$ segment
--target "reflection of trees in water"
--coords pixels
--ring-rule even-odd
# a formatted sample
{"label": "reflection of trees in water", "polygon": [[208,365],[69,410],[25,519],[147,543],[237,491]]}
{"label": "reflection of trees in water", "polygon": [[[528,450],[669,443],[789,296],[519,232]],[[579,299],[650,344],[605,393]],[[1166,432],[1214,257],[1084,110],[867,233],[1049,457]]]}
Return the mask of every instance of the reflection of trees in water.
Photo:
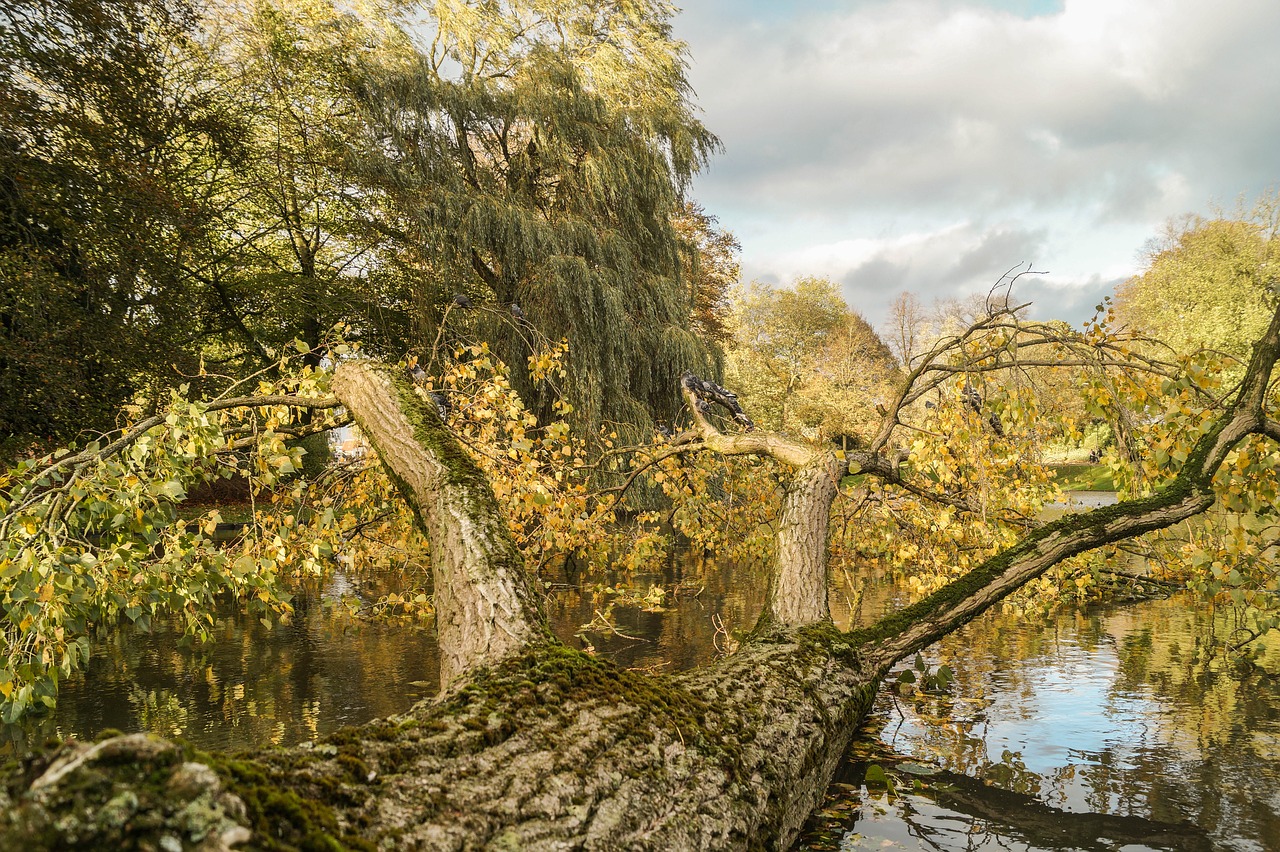
{"label": "reflection of trees in water", "polygon": [[[1051,619],[1042,630],[1017,618],[986,616],[931,650],[931,665],[949,664],[958,674],[954,694],[899,701],[905,722],[885,697],[879,715],[884,741],[955,772],[1074,811],[1139,816],[1173,824],[1188,819],[1223,843],[1245,837],[1264,848],[1280,848],[1280,766],[1280,682],[1256,671],[1242,678],[1223,657],[1209,655],[1211,631],[1231,630],[1230,615],[1192,607],[1178,599],[1128,607],[1067,613]],[[1076,688],[1100,690],[1094,743],[1072,744],[1066,731],[1036,730],[1037,717]],[[1033,753],[1005,743],[1022,736]],[[1033,737],[1056,735],[1069,741],[1035,742]]]}
{"label": "reflection of trees in water", "polygon": [[[1038,796],[1005,790],[991,782],[921,764],[894,753],[868,735],[854,744],[848,760],[837,774],[824,805],[811,820],[795,849],[810,852],[856,848],[908,848],[954,852],[961,850],[1112,850],[1134,846],[1188,852],[1207,852],[1214,847],[1206,831],[1184,820],[1171,821],[1123,814],[1071,811],[1046,805]],[[1016,754],[1001,757],[1016,764]],[[881,717],[872,735],[885,720]]]}
{"label": "reflection of trees in water", "polygon": [[[765,583],[762,567],[722,563],[702,553],[673,552],[659,574],[637,574],[613,570],[592,574],[567,568],[553,579],[554,595],[547,599],[548,614],[557,635],[577,648],[585,640],[598,652],[627,667],[685,671],[714,659],[722,652],[717,647],[718,622],[730,632],[750,629],[764,606]],[[665,591],[661,606],[644,605],[634,601],[618,602],[620,598],[605,591],[620,584],[642,591],[656,584]],[[616,630],[603,626],[596,617],[613,604],[607,619]],[[576,639],[582,628],[595,620],[596,624]]]}
{"label": "reflection of trees in water", "polygon": [[103,729],[142,730],[184,737],[198,746],[233,750],[271,743],[296,743],[346,725],[403,711],[438,682],[438,660],[433,637],[426,629],[357,623],[332,617],[316,598],[300,598],[293,622],[269,628],[231,607],[216,620],[213,643],[198,647],[162,623],[149,635],[125,628],[101,636],[86,674],[64,683],[56,712],[51,717],[2,732],[9,749],[24,750],[50,735],[91,737]]}
{"label": "reflection of trees in water", "polygon": [[[271,743],[297,743],[350,724],[402,712],[419,698],[435,691],[439,666],[433,630],[415,626],[362,623],[341,607],[326,608],[319,589],[311,588],[296,596],[293,622],[268,628],[231,606],[217,620],[210,645],[196,646],[161,622],[150,635],[125,627],[98,637],[87,673],[64,682],[55,715],[0,730],[0,753],[30,750],[51,735],[90,738],[102,730],[145,731],[186,738],[197,745],[231,751]],[[716,657],[717,620],[732,631],[752,626],[763,606],[764,582],[760,569],[719,564],[705,555],[673,554],[661,574],[625,577],[615,572],[592,578],[581,571],[570,588],[564,575],[546,603],[556,630],[567,641],[608,602],[598,588],[625,580],[638,589],[656,583],[666,590],[661,610],[619,604],[612,613],[620,632],[639,639],[594,633],[589,637],[598,651],[627,666],[686,670]],[[392,582],[366,578],[355,592],[365,600],[403,589]]]}
{"label": "reflection of trees in water", "polygon": [[[1280,688],[1263,675],[1234,677],[1221,657],[1208,657],[1204,638],[1211,628],[1226,629],[1226,618],[1175,601],[1060,615],[1040,629],[1019,618],[987,616],[931,650],[930,665],[949,664],[958,674],[952,694],[897,701],[911,722],[911,742],[893,734],[899,716],[886,696],[876,719],[886,741],[955,772],[1031,798],[1040,805],[1175,823],[1188,818],[1218,839],[1248,836],[1264,847],[1280,849],[1280,769],[1274,762],[1280,751]],[[346,724],[403,711],[418,696],[433,691],[438,663],[430,630],[356,624],[336,618],[313,596],[299,598],[294,623],[269,630],[241,613],[227,612],[218,621],[213,645],[186,647],[178,634],[160,627],[150,637],[122,631],[101,638],[88,676],[65,684],[56,715],[40,725],[7,732],[10,750],[41,742],[48,734],[90,736],[102,729],[150,730],[229,750],[272,742],[301,742]],[[607,600],[598,587],[629,579],[636,588],[655,583],[667,590],[662,611],[619,605],[612,614],[620,630],[643,641],[600,633],[589,636],[597,650],[629,666],[687,669],[716,656],[716,619],[739,631],[754,621],[763,604],[763,582],[757,570],[681,553],[657,575],[578,577],[547,600],[557,631],[569,639]],[[1043,758],[1015,745],[993,745],[996,725],[1032,722],[1047,700],[1042,674],[1068,659],[1106,676],[1103,710],[1140,730],[1140,736],[1100,737],[1103,747],[1072,751],[1047,770]],[[938,823],[999,830],[999,811],[982,818],[940,799],[902,811],[900,825],[938,842]],[[866,619],[894,605],[892,588],[857,589]],[[1023,841],[981,848],[1028,848]],[[1054,688],[1070,689],[1070,680],[1055,682]]]}

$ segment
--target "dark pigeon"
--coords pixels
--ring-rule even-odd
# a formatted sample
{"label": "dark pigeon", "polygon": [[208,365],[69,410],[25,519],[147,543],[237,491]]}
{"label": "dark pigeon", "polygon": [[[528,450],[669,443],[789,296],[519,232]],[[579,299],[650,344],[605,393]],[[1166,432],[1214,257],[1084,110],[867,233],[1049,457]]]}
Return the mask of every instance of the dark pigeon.
{"label": "dark pigeon", "polygon": [[713,382],[702,380],[690,372],[685,372],[681,378],[681,385],[694,396],[699,411],[705,415],[711,412],[711,403],[722,405],[731,412],[733,419],[749,431],[754,428],[754,424],[740,406],[737,395]]}
{"label": "dark pigeon", "polygon": [[452,304],[456,307],[466,310],[474,307],[470,299],[464,294],[456,294],[453,299]]}
{"label": "dark pigeon", "polygon": [[[983,409],[983,400],[980,394],[967,382],[962,391],[965,405],[975,413],[981,416]],[[1003,437],[1004,433],[1002,424],[997,414],[992,412],[986,418],[993,432],[998,436]]]}
{"label": "dark pigeon", "polygon": [[448,400],[444,395],[434,392],[429,392],[428,396],[436,406],[437,412],[442,422],[447,422],[449,411],[449,404]]}

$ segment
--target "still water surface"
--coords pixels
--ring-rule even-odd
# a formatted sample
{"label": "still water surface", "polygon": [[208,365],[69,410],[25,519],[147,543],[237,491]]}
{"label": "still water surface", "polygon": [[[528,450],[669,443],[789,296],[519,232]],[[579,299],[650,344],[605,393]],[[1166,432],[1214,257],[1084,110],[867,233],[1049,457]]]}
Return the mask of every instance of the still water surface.
{"label": "still water surface", "polygon": [[[1246,675],[1226,671],[1220,659],[1205,659],[1206,637],[1226,626],[1226,616],[1191,607],[1187,599],[1176,598],[1121,607],[1098,607],[1061,614],[1041,624],[997,614],[978,621],[935,646],[925,658],[928,666],[949,665],[958,677],[948,696],[895,698],[886,689],[855,753],[808,838],[810,849],[1044,850],[1280,850],[1280,681],[1258,670]],[[891,796],[882,784],[861,787],[868,764],[885,767],[901,795]],[[1015,794],[982,796],[983,787]],[[1137,818],[1107,821],[1099,815]],[[917,780],[927,789],[911,791]]]}
{"label": "still water surface", "polygon": [[[1280,682],[1260,672],[1234,677],[1203,655],[1204,637],[1223,628],[1223,618],[1176,599],[1070,612],[1039,621],[992,613],[939,644],[925,658],[930,669],[946,663],[958,676],[947,696],[893,695],[887,690],[798,849],[1053,850],[1280,850]],[[322,602],[341,588],[333,586],[300,597],[295,621],[269,629],[231,611],[218,621],[217,642],[201,648],[185,647],[176,634],[162,628],[149,635],[123,631],[99,642],[87,673],[64,683],[56,712],[34,723],[0,730],[0,754],[22,752],[52,735],[88,737],[103,729],[150,730],[221,751],[309,740],[347,725],[402,711],[433,692],[439,664],[432,634],[423,628],[343,624]],[[581,634],[598,651],[626,665],[672,672],[712,660],[753,623],[761,607],[761,577],[690,558],[672,563],[662,576],[636,578],[676,590],[661,608],[620,606],[614,612],[617,630]],[[576,588],[559,588],[547,601],[559,635],[579,646],[578,630],[600,610],[603,599]],[[843,625],[870,617],[845,605],[858,595],[833,594],[833,613]],[[871,764],[885,770],[896,791],[866,781]]]}

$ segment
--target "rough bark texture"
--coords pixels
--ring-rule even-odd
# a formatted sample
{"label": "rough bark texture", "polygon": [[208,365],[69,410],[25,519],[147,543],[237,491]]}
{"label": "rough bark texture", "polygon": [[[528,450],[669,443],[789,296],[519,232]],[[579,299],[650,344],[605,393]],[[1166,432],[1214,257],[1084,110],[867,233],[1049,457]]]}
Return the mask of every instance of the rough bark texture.
{"label": "rough bark texture", "polygon": [[[187,849],[221,849],[218,838],[242,841],[241,825],[254,831],[246,848],[483,849],[786,849],[815,805],[875,694],[850,645],[832,627],[819,626],[770,632],[719,664],[677,679],[634,673],[554,643],[539,643],[493,667],[474,670],[440,699],[422,702],[405,715],[338,732],[315,744],[231,759],[174,752],[166,764],[155,766],[148,750],[131,757],[125,742],[110,767],[86,762],[70,773],[36,762],[10,784],[12,802],[0,801],[11,823],[0,831],[0,848],[106,848],[122,841],[157,850],[165,836]],[[210,802],[227,801],[208,821],[219,829],[195,838],[178,816],[186,805],[160,810],[178,766],[212,766]]]}
{"label": "rough bark texture", "polygon": [[838,461],[833,452],[791,440],[775,433],[756,431],[727,435],[720,432],[705,418],[704,409],[707,402],[690,383],[683,383],[682,390],[694,419],[696,443],[683,436],[675,442],[675,449],[700,448],[727,455],[751,454],[772,457],[794,469],[785,480],[776,539],[778,550],[775,570],[771,577],[764,618],[771,624],[803,625],[830,621],[827,585],[827,545],[830,510],[847,465]]}
{"label": "rough bark texture", "polygon": [[[112,762],[82,759],[84,746],[67,745],[49,761],[32,761],[0,788],[0,848],[107,847],[221,849],[240,843],[251,829],[247,848],[480,849],[785,849],[814,807],[874,695],[875,675],[861,669],[854,646],[826,620],[823,522],[835,489],[831,473],[814,453],[789,502],[795,545],[817,551],[775,589],[793,589],[807,600],[721,663],[675,679],[626,671],[551,640],[486,482],[408,381],[366,363],[341,367],[334,390],[365,429],[431,538],[442,650],[452,658],[450,688],[403,716],[340,732],[316,744],[231,758],[185,752],[164,744],[161,762],[151,739],[111,741]],[[181,766],[208,767],[194,804],[165,794]]]}
{"label": "rough bark texture", "polygon": [[812,460],[792,474],[785,487],[778,524],[777,538],[778,556],[767,603],[769,616],[783,624],[803,624],[829,620],[827,557],[830,512],[844,468],[831,452],[816,452]]}
{"label": "rough bark texture", "polygon": [[441,657],[441,686],[446,686],[477,662],[497,662],[547,633],[521,557],[507,533],[506,525],[486,480],[440,421],[433,404],[418,397],[409,381],[367,362],[353,362],[338,367],[333,382],[334,393],[347,405],[366,434],[372,437],[387,468],[397,477],[401,492],[414,508],[430,542],[435,607]]}

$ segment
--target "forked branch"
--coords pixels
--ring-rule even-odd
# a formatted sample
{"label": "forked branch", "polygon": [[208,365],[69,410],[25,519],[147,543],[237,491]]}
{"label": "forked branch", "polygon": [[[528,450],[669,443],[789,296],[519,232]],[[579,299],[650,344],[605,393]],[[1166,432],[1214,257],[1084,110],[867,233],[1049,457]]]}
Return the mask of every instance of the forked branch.
{"label": "forked branch", "polygon": [[1171,526],[1207,510],[1216,501],[1212,480],[1231,450],[1250,435],[1263,435],[1280,442],[1280,425],[1264,411],[1272,375],[1280,349],[1280,307],[1262,338],[1257,342],[1245,376],[1231,406],[1199,437],[1179,474],[1171,483],[1153,495],[1066,517],[1035,530],[1017,544],[997,554],[961,578],[919,602],[858,633],[868,642],[865,662],[871,671],[883,675],[896,661],[919,650],[957,628],[1063,560],[1101,546]]}

